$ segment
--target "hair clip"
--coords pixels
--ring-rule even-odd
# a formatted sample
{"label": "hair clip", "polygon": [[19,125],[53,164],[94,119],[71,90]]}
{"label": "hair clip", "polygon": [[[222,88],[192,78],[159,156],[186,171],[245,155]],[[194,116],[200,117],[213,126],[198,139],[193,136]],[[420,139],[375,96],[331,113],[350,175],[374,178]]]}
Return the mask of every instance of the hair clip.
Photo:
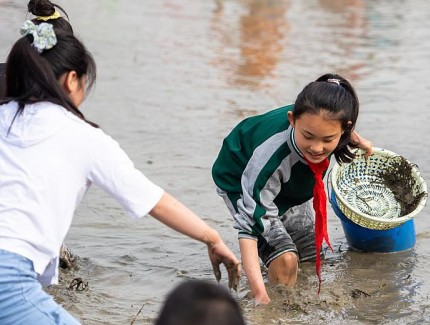
{"label": "hair clip", "polygon": [[49,20],[52,20],[60,18],[61,16],[59,12],[60,11],[55,10],[55,11],[52,15],[48,16],[36,16],[36,19],[39,20],[45,21],[45,22]]}
{"label": "hair clip", "polygon": [[331,79],[327,79],[327,82],[332,83],[334,83],[340,86],[340,80],[338,79],[333,79],[335,78]]}
{"label": "hair clip", "polygon": [[33,41],[32,45],[40,54],[45,50],[49,50],[57,44],[57,39],[52,24],[47,23],[43,23],[36,25],[31,21],[27,19],[21,27],[20,31],[21,35],[25,36],[29,34],[33,36]]}

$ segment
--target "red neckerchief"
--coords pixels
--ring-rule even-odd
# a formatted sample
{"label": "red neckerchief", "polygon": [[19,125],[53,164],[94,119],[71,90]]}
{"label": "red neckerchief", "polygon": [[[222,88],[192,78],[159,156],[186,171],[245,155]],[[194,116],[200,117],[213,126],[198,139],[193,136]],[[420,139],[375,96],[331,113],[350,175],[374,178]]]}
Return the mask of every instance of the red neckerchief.
{"label": "red neckerchief", "polygon": [[313,190],[313,205],[315,212],[315,235],[316,257],[316,272],[318,277],[319,283],[318,290],[318,294],[320,293],[321,285],[321,258],[320,253],[322,245],[323,239],[332,251],[333,250],[329,241],[327,230],[327,218],[326,199],[327,199],[324,187],[323,176],[323,172],[328,169],[329,163],[328,158],[317,164],[313,163],[309,161],[305,158],[305,159],[314,175],[315,179],[315,184]]}

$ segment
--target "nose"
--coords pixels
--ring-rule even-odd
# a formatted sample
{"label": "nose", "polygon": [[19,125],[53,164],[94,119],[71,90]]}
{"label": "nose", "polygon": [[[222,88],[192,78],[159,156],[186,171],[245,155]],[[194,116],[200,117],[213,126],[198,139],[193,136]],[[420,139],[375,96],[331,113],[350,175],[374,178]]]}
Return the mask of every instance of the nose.
{"label": "nose", "polygon": [[320,141],[315,141],[311,144],[310,149],[311,153],[314,154],[319,154],[323,152],[324,151],[324,147],[322,142]]}

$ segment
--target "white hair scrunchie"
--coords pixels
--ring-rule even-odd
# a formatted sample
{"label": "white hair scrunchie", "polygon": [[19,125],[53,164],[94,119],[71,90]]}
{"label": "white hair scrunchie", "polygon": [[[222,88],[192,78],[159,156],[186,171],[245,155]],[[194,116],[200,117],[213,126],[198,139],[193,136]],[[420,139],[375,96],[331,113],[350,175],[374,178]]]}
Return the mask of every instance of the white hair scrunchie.
{"label": "white hair scrunchie", "polygon": [[32,45],[40,54],[45,50],[49,50],[57,44],[57,40],[52,24],[46,23],[42,23],[36,26],[31,20],[26,20],[21,27],[20,31],[21,35],[25,36],[29,34],[33,36],[33,41]]}

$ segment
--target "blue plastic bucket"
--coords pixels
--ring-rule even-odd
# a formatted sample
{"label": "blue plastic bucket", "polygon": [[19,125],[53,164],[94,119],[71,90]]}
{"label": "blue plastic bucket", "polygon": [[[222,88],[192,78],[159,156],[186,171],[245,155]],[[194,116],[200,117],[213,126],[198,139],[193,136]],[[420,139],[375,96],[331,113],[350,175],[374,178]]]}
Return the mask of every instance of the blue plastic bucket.
{"label": "blue plastic bucket", "polygon": [[331,204],[335,213],[341,221],[342,226],[349,246],[356,250],[366,252],[375,252],[384,253],[405,251],[414,247],[416,240],[416,236],[414,223],[414,219],[409,220],[399,226],[385,230],[375,230],[366,228],[356,224],[346,217],[338,207],[334,191],[331,192]]}

